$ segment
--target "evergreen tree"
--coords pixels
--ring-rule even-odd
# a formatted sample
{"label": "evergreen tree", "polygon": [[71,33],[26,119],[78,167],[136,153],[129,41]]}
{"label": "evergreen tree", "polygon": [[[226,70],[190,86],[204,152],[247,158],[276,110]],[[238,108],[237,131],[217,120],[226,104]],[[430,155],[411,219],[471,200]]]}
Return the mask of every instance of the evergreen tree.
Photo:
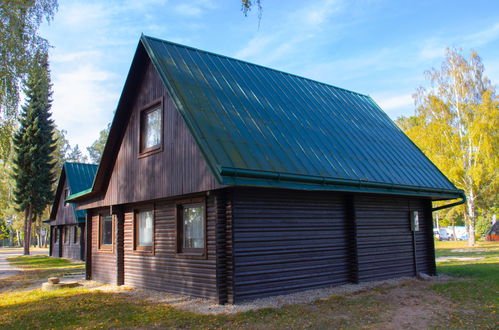
{"label": "evergreen tree", "polygon": [[76,144],[74,148],[71,148],[66,157],[66,161],[71,162],[83,163],[87,163],[89,161],[88,160],[87,156],[83,155],[82,151],[79,148],[78,144]]}
{"label": "evergreen tree", "polygon": [[54,123],[51,117],[51,88],[50,75],[48,67],[48,59],[46,54],[38,54],[31,67],[25,86],[24,92],[26,96],[26,102],[22,109],[20,120],[20,127],[14,136],[14,171],[13,175],[15,182],[14,196],[18,209],[24,211],[25,215],[24,228],[24,254],[28,256],[29,252],[31,233],[31,223],[36,217],[41,215],[43,211],[53,198],[54,172],[55,163],[52,155],[56,149],[54,137]]}

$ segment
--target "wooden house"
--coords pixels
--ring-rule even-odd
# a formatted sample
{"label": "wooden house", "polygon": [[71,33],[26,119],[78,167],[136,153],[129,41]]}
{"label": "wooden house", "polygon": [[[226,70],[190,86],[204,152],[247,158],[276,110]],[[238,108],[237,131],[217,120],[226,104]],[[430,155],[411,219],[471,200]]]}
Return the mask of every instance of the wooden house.
{"label": "wooden house", "polygon": [[69,197],[87,216],[87,279],[173,292],[214,299],[221,303],[232,303],[255,298],[321,287],[413,275],[422,272],[435,275],[434,247],[432,233],[432,202],[465,197],[389,118],[369,96],[246,62],[142,35],[111,126],[108,140],[92,188]]}
{"label": "wooden house", "polygon": [[73,203],[68,203],[66,200],[70,194],[78,193],[91,187],[98,165],[69,162],[64,162],[56,190],[54,201],[48,221],[50,225],[50,242],[49,255],[55,257],[61,257],[80,260],[85,260],[85,229],[86,211],[76,209]]}
{"label": "wooden house", "polygon": [[499,222],[494,222],[486,233],[486,240],[489,241],[499,241]]}

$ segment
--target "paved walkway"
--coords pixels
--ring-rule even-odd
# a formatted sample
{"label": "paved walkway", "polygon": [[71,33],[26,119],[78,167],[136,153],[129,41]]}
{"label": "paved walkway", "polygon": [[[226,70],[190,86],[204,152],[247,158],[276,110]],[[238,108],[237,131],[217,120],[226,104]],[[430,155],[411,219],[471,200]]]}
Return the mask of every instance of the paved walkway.
{"label": "paved walkway", "polygon": [[[15,275],[18,271],[18,269],[10,265],[6,258],[23,255],[23,248],[0,248],[0,279]],[[32,251],[31,250],[31,255],[47,255],[49,250],[43,249],[37,249]]]}

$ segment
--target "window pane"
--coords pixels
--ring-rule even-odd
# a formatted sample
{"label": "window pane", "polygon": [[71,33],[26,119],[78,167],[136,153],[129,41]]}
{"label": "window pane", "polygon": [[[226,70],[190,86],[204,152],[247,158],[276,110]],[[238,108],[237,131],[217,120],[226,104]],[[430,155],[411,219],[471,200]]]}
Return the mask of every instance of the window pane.
{"label": "window pane", "polygon": [[152,246],[153,232],[153,211],[142,211],[138,213],[138,245],[143,246]]}
{"label": "window pane", "polygon": [[112,243],[112,216],[106,216],[102,217],[102,245],[111,245]]}
{"label": "window pane", "polygon": [[159,145],[161,142],[161,130],[162,114],[160,108],[158,108],[145,114],[144,130],[145,130],[143,137],[144,141],[144,149],[153,147]]}
{"label": "window pane", "polygon": [[78,226],[73,227],[75,228],[74,243],[77,244],[78,244],[80,240],[81,228]]}
{"label": "window pane", "polygon": [[200,205],[194,206],[184,206],[183,215],[183,248],[204,248],[204,206]]}

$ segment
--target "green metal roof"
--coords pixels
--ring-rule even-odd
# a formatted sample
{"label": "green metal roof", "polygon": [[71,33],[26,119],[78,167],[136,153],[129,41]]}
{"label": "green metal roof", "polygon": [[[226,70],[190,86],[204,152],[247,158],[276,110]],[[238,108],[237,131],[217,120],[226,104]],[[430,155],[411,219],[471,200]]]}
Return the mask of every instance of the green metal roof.
{"label": "green metal roof", "polygon": [[384,192],[397,191],[408,194],[430,196],[435,199],[459,198],[463,195],[389,118],[371,97],[294,75],[246,62],[142,35],[141,41],[192,133],[213,172],[221,183],[231,185],[248,185],[311,189]]}
{"label": "green metal roof", "polygon": [[[93,164],[78,163],[72,162],[65,162],[63,166],[66,174],[66,177],[71,194],[79,193],[88,189],[92,187],[96,172],[98,166]],[[86,216],[86,210],[75,210],[75,218],[79,221],[84,221]]]}
{"label": "green metal roof", "polygon": [[[91,189],[97,170],[97,165],[71,162],[65,162],[62,169],[50,215],[48,221],[55,220],[59,202],[62,192],[63,194],[64,183],[66,180],[71,194],[77,194]],[[75,210],[75,218],[77,222],[85,222],[86,210]]]}

